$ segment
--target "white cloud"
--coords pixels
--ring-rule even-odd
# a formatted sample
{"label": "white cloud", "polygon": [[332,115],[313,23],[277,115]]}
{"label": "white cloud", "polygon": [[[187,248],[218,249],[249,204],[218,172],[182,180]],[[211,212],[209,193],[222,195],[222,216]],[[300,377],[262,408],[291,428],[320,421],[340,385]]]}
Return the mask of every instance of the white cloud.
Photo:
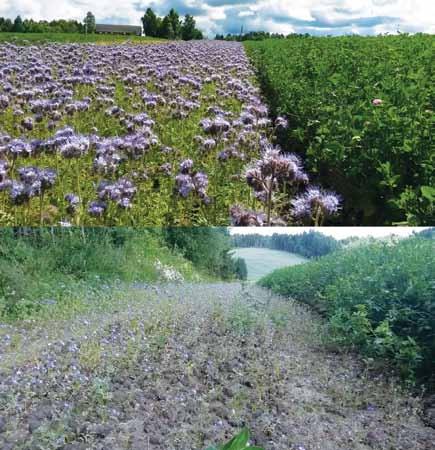
{"label": "white cloud", "polygon": [[286,33],[310,30],[318,34],[334,32],[334,34],[356,32],[373,34],[400,30],[406,32],[435,32],[435,2],[428,0],[300,0],[296,2],[292,0],[253,0],[249,3],[245,0],[165,0],[161,1],[151,0],[121,0],[115,3],[111,0],[0,0],[0,16],[13,18],[19,14],[24,18],[47,19],[68,18],[81,20],[89,9],[94,13],[98,21],[115,21],[136,24],[140,23],[140,18],[147,6],[154,5],[160,9],[173,6],[178,10],[197,11],[196,16],[198,24],[209,34],[234,30],[239,30],[243,23],[245,30],[264,30],[274,32]]}

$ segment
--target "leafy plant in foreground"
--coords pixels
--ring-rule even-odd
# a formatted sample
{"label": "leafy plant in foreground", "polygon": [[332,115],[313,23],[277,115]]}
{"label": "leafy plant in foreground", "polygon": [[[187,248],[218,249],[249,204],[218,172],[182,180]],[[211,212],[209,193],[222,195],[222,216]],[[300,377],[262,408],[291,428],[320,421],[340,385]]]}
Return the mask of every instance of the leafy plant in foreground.
{"label": "leafy plant in foreground", "polygon": [[246,428],[238,434],[225,444],[216,446],[208,447],[207,450],[263,450],[261,447],[249,446],[249,432]]}

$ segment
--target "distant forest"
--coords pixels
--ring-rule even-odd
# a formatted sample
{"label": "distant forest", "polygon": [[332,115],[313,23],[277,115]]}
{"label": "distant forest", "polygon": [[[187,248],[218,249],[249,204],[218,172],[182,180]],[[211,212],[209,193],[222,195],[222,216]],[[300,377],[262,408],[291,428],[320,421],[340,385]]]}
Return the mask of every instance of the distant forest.
{"label": "distant forest", "polygon": [[333,238],[316,231],[311,231],[296,235],[277,234],[276,233],[271,236],[265,236],[257,234],[241,235],[233,235],[232,238],[233,245],[236,247],[247,247],[266,248],[294,253],[304,256],[308,258],[313,258],[326,255],[341,248],[340,242]]}
{"label": "distant forest", "polygon": [[295,33],[287,35],[277,33],[273,33],[262,31],[254,31],[250,32],[237,34],[226,34],[228,35],[221,34],[217,34],[215,37],[216,40],[237,41],[260,41],[268,39],[286,39],[297,36],[298,37],[309,37],[309,34],[297,34]]}
{"label": "distant forest", "polygon": [[49,32],[56,33],[80,33],[84,32],[85,28],[84,24],[74,20],[64,20],[64,19],[49,21],[42,20],[38,21],[31,19],[26,19],[22,20],[21,16],[17,16],[14,21],[8,18],[0,17],[0,32],[31,33],[45,33]]}

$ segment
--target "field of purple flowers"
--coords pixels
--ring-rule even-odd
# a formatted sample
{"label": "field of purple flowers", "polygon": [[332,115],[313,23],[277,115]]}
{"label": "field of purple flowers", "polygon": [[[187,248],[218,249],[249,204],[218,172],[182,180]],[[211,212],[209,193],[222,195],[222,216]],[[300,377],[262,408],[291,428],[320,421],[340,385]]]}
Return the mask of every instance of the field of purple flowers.
{"label": "field of purple flowers", "polygon": [[[287,224],[300,222],[320,224],[339,210],[339,198],[316,187],[307,187],[308,179],[297,156],[284,154],[273,143],[276,129],[287,126],[284,117],[272,123],[255,84],[254,74],[242,47],[239,43],[214,42],[100,46],[80,44],[17,45],[6,43],[0,45],[0,225],[70,224],[75,225],[227,225],[231,219],[237,225]],[[289,193],[297,196],[291,204],[288,200]]]}

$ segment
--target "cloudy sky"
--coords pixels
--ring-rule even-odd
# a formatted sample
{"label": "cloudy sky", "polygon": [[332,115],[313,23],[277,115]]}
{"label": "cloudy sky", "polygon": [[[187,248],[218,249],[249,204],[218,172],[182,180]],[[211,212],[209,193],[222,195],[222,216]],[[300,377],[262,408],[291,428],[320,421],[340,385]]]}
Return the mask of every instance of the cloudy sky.
{"label": "cloudy sky", "polygon": [[319,231],[326,235],[332,236],[337,239],[343,239],[349,237],[371,237],[378,238],[393,235],[404,237],[410,236],[414,232],[418,232],[427,228],[423,227],[418,228],[416,227],[323,227],[322,229],[310,227],[293,227],[283,228],[279,227],[275,228],[258,228],[231,228],[230,230],[231,234],[257,234],[270,235],[274,233],[289,234],[289,235],[300,234],[306,231],[312,230]]}
{"label": "cloudy sky", "polygon": [[403,32],[435,32],[435,0],[429,0],[150,0],[0,0],[0,16],[13,18],[19,14],[24,18],[45,19],[69,18],[81,20],[89,9],[94,13],[98,22],[107,23],[140,24],[140,18],[147,7],[151,6],[160,15],[165,15],[172,6],[183,15],[187,13],[194,15],[200,28],[210,36],[220,33],[238,33],[243,25],[245,31],[262,30],[287,34],[292,32],[307,33],[318,35],[328,34],[332,35],[354,33],[364,34],[393,33],[399,30]]}

